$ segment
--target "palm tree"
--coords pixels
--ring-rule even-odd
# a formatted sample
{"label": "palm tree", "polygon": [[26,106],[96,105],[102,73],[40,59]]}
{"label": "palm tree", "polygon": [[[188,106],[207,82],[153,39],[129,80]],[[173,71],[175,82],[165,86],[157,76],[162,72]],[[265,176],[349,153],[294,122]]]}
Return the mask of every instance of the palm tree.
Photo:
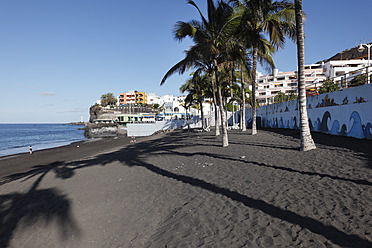
{"label": "palm tree", "polygon": [[224,62],[226,63],[222,63],[218,71],[219,75],[219,79],[221,90],[222,101],[222,106],[224,106],[224,113],[223,113],[225,116],[226,125],[228,125],[227,118],[227,110],[228,112],[227,105],[227,99],[230,95],[230,75],[229,62]]}
{"label": "palm tree", "polygon": [[240,61],[240,71],[238,71],[238,79],[240,82],[241,87],[240,90],[240,95],[236,97],[239,99],[240,107],[240,123],[242,131],[245,132],[246,130],[245,119],[245,111],[246,95],[249,91],[251,95],[251,93],[250,90],[245,87],[245,81],[248,81],[248,78],[251,74],[248,67],[246,63],[246,61]]}
{"label": "palm tree", "polygon": [[183,103],[181,103],[181,107],[182,105],[185,109],[186,115],[186,120],[188,127],[188,131],[190,131],[190,121],[188,117],[188,110],[194,103],[194,98],[192,94],[190,92],[186,97]]}
{"label": "palm tree", "polygon": [[[226,86],[223,88],[226,88],[226,92],[224,92],[226,108],[227,110],[227,104],[231,104],[232,106],[232,122],[235,126],[234,106],[235,93],[237,85],[233,82],[236,82],[236,62],[238,62],[244,59],[245,59],[243,54],[238,52],[240,51],[236,49],[235,51],[236,47],[233,48],[229,47],[230,51],[229,58],[230,56],[229,60],[224,63],[222,69],[223,67],[224,79],[229,83],[225,82],[228,86],[228,91]],[[227,100],[228,97],[230,97],[230,101],[228,103]],[[236,43],[236,41],[232,41],[231,43]],[[226,110],[226,114],[227,116],[227,112]],[[240,49],[241,47],[237,48]]]}
{"label": "palm tree", "polygon": [[244,74],[244,67],[242,62],[240,68],[241,69],[240,74],[240,80],[241,86],[240,90],[241,92],[240,97],[241,95],[240,112],[240,126],[242,131],[244,132],[246,131],[245,118],[245,91]]}
{"label": "palm tree", "polygon": [[102,106],[106,106],[115,105],[117,102],[117,100],[113,94],[114,93],[106,93],[108,94],[103,94],[101,97],[101,104]]}
{"label": "palm tree", "polygon": [[[229,84],[230,92],[230,99],[233,99],[234,91],[233,82],[237,80],[235,80],[235,65],[234,61],[230,63],[229,62],[230,76],[230,86]],[[230,101],[230,103],[232,106],[232,126],[235,126],[234,105],[234,100]]]}
{"label": "palm tree", "polygon": [[200,107],[202,123],[202,129],[206,128],[205,127],[204,117],[203,104],[206,93],[211,84],[210,83],[210,78],[205,74],[201,75],[197,74],[190,79],[183,85],[180,88],[181,93],[188,92],[192,95],[195,101]]}
{"label": "palm tree", "polygon": [[[240,128],[244,131],[246,131],[245,118],[245,103],[250,103],[251,97],[248,97],[247,99],[246,95],[250,95],[253,93],[247,88],[243,87],[239,87],[236,85],[235,84],[233,93],[234,92],[232,100],[238,102],[240,106],[240,124],[241,124]],[[243,90],[244,92],[241,91]]]}
{"label": "palm tree", "polygon": [[218,1],[216,7],[213,0],[207,0],[208,8],[208,19],[206,19],[196,4],[191,0],[187,2],[197,9],[201,17],[202,21],[193,20],[189,22],[177,22],[175,29],[175,38],[181,41],[186,37],[190,37],[195,44],[192,53],[188,52],[185,59],[174,66],[167,72],[162,81],[161,84],[171,75],[176,72],[182,73],[191,67],[206,67],[207,70],[212,69],[214,77],[212,75],[212,86],[215,84],[217,92],[217,96],[215,100],[217,103],[219,108],[221,119],[223,137],[222,146],[228,146],[228,141],[227,130],[222,105],[222,99],[218,68],[227,50],[226,44],[232,38],[239,19],[234,16],[233,7],[222,1]]}
{"label": "palm tree", "polygon": [[[175,65],[166,73],[161,82],[161,86],[168,78],[175,73],[183,74],[186,71],[191,68],[195,68],[197,70],[193,74],[194,78],[199,74],[204,73],[208,73],[211,78],[212,90],[213,103],[215,108],[215,119],[216,127],[215,132],[216,136],[220,136],[220,130],[219,130],[217,105],[216,88],[213,71],[213,66],[211,60],[211,55],[209,50],[203,48],[205,47],[199,44],[193,46],[187,51],[185,51],[186,55],[184,59],[179,62]],[[176,24],[175,32],[176,34],[178,27]]]}
{"label": "palm tree", "polygon": [[[241,33],[241,38],[246,48],[250,50],[252,57],[252,100],[253,104],[252,109],[252,133],[253,135],[257,133],[256,124],[256,83],[257,63],[259,62],[263,65],[268,65],[272,68],[274,68],[274,63],[271,57],[272,53],[280,48],[283,48],[286,36],[287,36],[294,40],[295,38],[295,12],[292,4],[285,0],[278,1],[268,0],[231,0],[240,11],[242,20]],[[268,34],[269,40],[264,37]]]}
{"label": "palm tree", "polygon": [[297,42],[298,64],[298,79],[299,91],[300,109],[299,107],[300,113],[300,125],[301,129],[300,134],[301,132],[300,151],[306,151],[311,150],[316,148],[315,144],[312,138],[308,122],[307,110],[306,105],[306,91],[305,84],[304,61],[304,38],[303,23],[302,0],[295,0],[296,23],[297,33]]}
{"label": "palm tree", "polygon": [[238,84],[235,82],[230,81],[230,97],[229,104],[231,104],[232,112],[232,116],[233,126],[235,126],[235,122],[238,120],[235,120],[235,107],[234,103],[236,103],[236,102],[240,104],[240,101],[237,100],[237,95],[239,95],[241,96],[240,88]]}

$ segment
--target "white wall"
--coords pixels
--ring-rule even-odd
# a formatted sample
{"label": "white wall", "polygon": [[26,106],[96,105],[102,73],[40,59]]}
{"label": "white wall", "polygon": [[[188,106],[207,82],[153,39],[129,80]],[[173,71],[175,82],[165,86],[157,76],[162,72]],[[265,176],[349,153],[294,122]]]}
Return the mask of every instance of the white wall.
{"label": "white wall", "polygon": [[[132,136],[138,137],[141,136],[149,136],[160,130],[165,130],[180,129],[181,127],[186,128],[187,128],[187,122],[184,120],[170,120],[168,121],[158,121],[154,123],[141,123],[127,124],[127,136],[131,137]],[[190,128],[201,128],[201,122],[197,116],[196,116],[191,119],[190,126]]]}

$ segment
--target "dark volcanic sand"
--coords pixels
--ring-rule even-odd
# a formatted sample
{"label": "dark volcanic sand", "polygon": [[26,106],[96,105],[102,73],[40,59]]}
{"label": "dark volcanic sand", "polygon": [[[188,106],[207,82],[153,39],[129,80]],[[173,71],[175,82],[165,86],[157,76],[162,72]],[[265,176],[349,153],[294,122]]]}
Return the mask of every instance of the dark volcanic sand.
{"label": "dark volcanic sand", "polygon": [[261,130],[254,136],[236,130],[229,132],[230,146],[221,148],[221,137],[214,137],[214,132],[203,133],[179,131],[137,139],[137,144],[129,144],[129,138],[107,139],[90,143],[82,143],[38,152],[0,159],[0,247],[217,247],[372,247],[372,141],[317,134],[313,134],[318,149],[306,152],[299,152],[299,131],[287,130]]}

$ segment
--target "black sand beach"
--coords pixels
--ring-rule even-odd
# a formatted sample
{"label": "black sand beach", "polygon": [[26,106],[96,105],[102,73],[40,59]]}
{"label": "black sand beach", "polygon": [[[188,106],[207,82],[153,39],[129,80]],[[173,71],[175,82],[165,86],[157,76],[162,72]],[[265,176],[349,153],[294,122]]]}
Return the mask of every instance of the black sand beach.
{"label": "black sand beach", "polygon": [[306,152],[299,152],[299,132],[292,130],[261,130],[254,136],[236,130],[229,132],[230,146],[221,148],[221,137],[215,138],[213,132],[201,133],[177,130],[171,133],[165,133],[137,139],[137,143],[131,144],[127,137],[112,138],[88,143],[81,142],[64,147],[7,157],[0,159],[0,247],[217,247],[372,247],[372,141],[313,133],[318,149]]}

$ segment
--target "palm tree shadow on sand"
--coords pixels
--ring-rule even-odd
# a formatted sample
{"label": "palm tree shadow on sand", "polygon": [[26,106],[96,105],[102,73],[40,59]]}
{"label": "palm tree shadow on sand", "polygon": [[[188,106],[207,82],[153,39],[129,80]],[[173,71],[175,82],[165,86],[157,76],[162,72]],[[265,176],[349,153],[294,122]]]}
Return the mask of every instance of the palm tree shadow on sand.
{"label": "palm tree shadow on sand", "polygon": [[72,216],[71,211],[71,203],[67,196],[55,188],[43,189],[37,189],[43,177],[47,174],[49,170],[45,170],[33,184],[27,193],[15,193],[0,195],[0,247],[8,247],[15,231],[20,226],[33,226],[35,223],[42,222],[46,225],[52,223],[57,223],[61,240],[64,241],[72,236],[79,237],[80,233],[78,226]]}

